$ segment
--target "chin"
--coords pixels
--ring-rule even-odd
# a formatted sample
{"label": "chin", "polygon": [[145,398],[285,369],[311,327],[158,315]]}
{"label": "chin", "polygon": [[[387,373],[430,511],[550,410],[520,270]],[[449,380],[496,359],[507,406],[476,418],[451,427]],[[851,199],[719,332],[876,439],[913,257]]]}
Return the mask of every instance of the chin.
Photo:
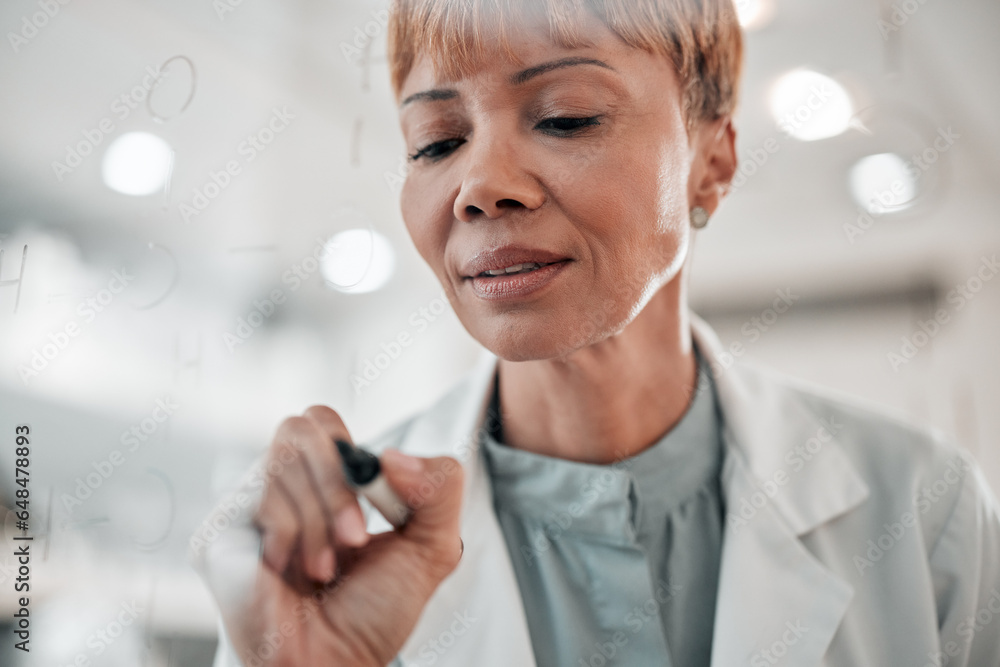
{"label": "chin", "polygon": [[564,357],[574,350],[560,341],[551,340],[530,336],[524,337],[503,335],[494,340],[480,341],[483,345],[498,357],[506,361],[517,362],[554,359]]}
{"label": "chin", "polygon": [[580,310],[573,313],[551,313],[549,317],[535,318],[523,312],[489,317],[478,321],[474,327],[467,327],[473,337],[499,358],[510,362],[564,359],[578,350],[606,339],[621,331],[628,324],[623,314],[607,312],[604,317],[594,316],[594,310],[583,316]]}

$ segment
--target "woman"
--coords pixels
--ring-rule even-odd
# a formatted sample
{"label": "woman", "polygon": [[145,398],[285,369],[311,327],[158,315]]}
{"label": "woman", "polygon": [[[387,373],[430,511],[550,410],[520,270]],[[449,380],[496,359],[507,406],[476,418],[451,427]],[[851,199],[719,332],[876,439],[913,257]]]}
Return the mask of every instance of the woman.
{"label": "woman", "polygon": [[267,457],[267,474],[222,507],[247,507],[246,532],[262,535],[262,566],[253,585],[240,585],[239,562],[256,565],[253,543],[234,528],[194,551],[225,618],[216,665],[713,665],[1000,665],[1000,623],[984,620],[1000,609],[1000,522],[995,501],[972,460],[932,436],[771,375],[728,362],[711,330],[687,309],[685,283],[693,236],[719,206],[736,168],[733,120],[741,62],[741,34],[730,0],[547,1],[401,0],[394,5],[390,25],[391,72],[412,167],[400,198],[404,219],[418,251],[434,270],[463,326],[492,354],[440,402],[368,444],[381,455],[388,482],[414,511],[408,524],[396,531],[373,513],[367,526],[330,439],[351,437],[335,410],[317,405],[281,424]]}

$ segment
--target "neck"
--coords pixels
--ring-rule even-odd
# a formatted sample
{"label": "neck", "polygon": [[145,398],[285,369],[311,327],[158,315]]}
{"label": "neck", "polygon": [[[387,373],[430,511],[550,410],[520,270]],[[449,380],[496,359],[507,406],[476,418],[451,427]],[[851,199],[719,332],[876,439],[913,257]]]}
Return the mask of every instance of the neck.
{"label": "neck", "polygon": [[558,458],[603,465],[635,455],[654,444],[682,418],[693,396],[697,373],[683,288],[680,275],[662,287],[624,331],[560,359],[513,362],[500,360],[498,366],[504,444],[508,446]]}

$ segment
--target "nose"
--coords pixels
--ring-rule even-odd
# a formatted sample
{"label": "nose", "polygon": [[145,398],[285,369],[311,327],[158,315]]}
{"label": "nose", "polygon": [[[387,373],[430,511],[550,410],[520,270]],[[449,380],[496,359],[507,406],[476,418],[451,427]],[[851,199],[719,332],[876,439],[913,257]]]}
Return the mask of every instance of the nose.
{"label": "nose", "polygon": [[481,133],[477,140],[472,138],[465,155],[467,167],[460,189],[454,203],[454,216],[462,222],[472,222],[482,218],[493,219],[500,217],[505,210],[522,208],[532,210],[537,209],[544,201],[544,192],[540,184],[527,167],[525,153],[508,137],[498,136],[488,137]]}

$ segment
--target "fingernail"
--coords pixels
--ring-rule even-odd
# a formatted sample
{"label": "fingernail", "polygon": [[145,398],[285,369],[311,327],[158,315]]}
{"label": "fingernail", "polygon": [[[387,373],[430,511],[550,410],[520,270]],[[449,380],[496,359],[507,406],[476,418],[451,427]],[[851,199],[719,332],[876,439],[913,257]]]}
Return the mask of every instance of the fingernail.
{"label": "fingernail", "polygon": [[335,529],[345,542],[350,544],[359,545],[364,542],[366,535],[366,529],[359,511],[354,507],[348,507],[339,511],[334,517]]}
{"label": "fingernail", "polygon": [[328,546],[321,553],[317,561],[317,570],[320,574],[320,578],[325,582],[330,581],[334,575],[334,553],[332,548]]}
{"label": "fingernail", "polygon": [[423,469],[423,463],[421,459],[407,455],[396,449],[389,448],[383,454],[383,456],[388,456],[391,464],[411,473],[420,473]]}

